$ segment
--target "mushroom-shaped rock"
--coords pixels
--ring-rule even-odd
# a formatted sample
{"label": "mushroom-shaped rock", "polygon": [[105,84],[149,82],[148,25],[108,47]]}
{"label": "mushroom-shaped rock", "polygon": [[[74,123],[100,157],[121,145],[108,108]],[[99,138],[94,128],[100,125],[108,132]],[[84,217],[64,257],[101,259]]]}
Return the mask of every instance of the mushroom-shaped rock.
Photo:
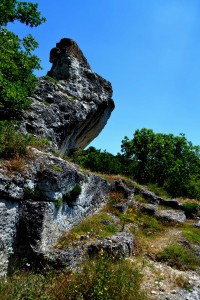
{"label": "mushroom-shaped rock", "polygon": [[77,44],[72,39],[64,38],[50,51],[50,62],[53,64],[51,69],[46,76],[39,79],[39,84],[35,90],[35,94],[32,98],[31,110],[23,112],[21,117],[22,121],[20,126],[21,132],[27,132],[42,136],[49,139],[53,148],[67,154],[76,149],[83,149],[99,134],[106,124],[114,107],[114,103],[112,99],[112,86],[108,81],[92,71],[86,59]]}

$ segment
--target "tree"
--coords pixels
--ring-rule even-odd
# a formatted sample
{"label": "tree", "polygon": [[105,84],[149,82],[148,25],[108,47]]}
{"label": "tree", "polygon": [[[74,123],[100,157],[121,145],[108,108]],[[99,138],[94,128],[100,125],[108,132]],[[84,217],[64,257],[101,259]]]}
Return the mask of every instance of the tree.
{"label": "tree", "polygon": [[31,27],[35,27],[46,21],[41,15],[38,9],[38,4],[32,4],[34,3],[15,0],[1,0],[0,7],[0,41],[1,39],[0,48],[0,111],[7,111],[11,112],[20,109],[26,109],[31,102],[27,97],[31,96],[37,83],[36,76],[32,74],[35,69],[40,69],[40,59],[32,53],[39,45],[31,35],[26,36],[22,40],[14,33],[6,29],[7,24],[16,20]]}
{"label": "tree", "polygon": [[135,162],[135,179],[142,183],[155,183],[160,186],[164,186],[171,195],[176,196],[193,196],[199,194],[199,185],[194,183],[194,178],[198,179],[199,183],[200,171],[200,150],[199,146],[193,146],[191,142],[187,141],[184,134],[177,136],[170,134],[162,134],[160,133],[156,134],[150,129],[144,128],[140,130],[136,130],[132,140],[129,140],[126,136],[122,143],[122,152],[125,157],[130,159]]}
{"label": "tree", "polygon": [[107,174],[117,174],[122,173],[122,167],[121,163],[117,157],[112,154],[105,151],[97,150],[97,149],[93,147],[89,147],[88,149],[79,151],[76,151],[72,156],[73,161],[79,164],[83,167],[91,170],[92,171],[99,172]]}

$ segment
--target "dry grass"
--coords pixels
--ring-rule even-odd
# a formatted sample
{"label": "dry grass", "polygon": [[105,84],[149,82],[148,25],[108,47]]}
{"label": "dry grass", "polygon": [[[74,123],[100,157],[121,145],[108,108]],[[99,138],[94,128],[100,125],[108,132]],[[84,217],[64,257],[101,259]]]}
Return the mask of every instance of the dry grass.
{"label": "dry grass", "polygon": [[3,168],[7,171],[7,175],[11,176],[13,172],[17,172],[21,173],[25,170],[26,162],[25,158],[17,155],[12,158],[8,160],[2,160],[1,164]]}
{"label": "dry grass", "polygon": [[[157,262],[151,261],[153,260],[146,259],[145,261],[143,260],[140,261],[141,268],[143,276],[143,285],[150,295],[153,289],[156,293],[157,294],[163,295],[163,299],[169,294],[170,294],[173,289],[178,290],[183,288],[187,288],[186,289],[190,286],[191,278],[193,274],[192,272],[188,272],[188,273],[178,270],[176,270],[170,267]],[[157,299],[156,296],[154,297],[148,299]],[[138,267],[139,269],[139,265],[137,265]]]}
{"label": "dry grass", "polygon": [[200,201],[199,200],[187,198],[178,197],[174,199],[176,199],[176,200],[183,204],[190,203],[199,204],[200,206]]}

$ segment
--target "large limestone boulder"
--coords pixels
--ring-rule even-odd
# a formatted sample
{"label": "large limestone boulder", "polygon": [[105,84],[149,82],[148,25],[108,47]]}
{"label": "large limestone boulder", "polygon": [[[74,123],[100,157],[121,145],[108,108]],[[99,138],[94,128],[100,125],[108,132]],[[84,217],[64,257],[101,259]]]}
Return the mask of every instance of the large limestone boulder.
{"label": "large limestone boulder", "polygon": [[19,117],[23,120],[20,128],[22,132],[27,132],[43,136],[49,139],[52,143],[52,148],[56,149],[64,154],[79,148],[83,149],[99,134],[106,124],[114,107],[114,103],[112,99],[112,88],[110,83],[97,74],[92,71],[86,59],[76,43],[72,39],[64,38],[50,51],[50,62],[53,64],[51,69],[46,76],[39,79],[39,84],[35,91],[35,96],[31,98],[33,102],[30,110],[25,112]]}
{"label": "large limestone boulder", "polygon": [[39,261],[53,249],[60,236],[79,222],[86,216],[99,210],[107,199],[109,191],[109,187],[106,181],[97,176],[87,172],[81,172],[80,168],[76,165],[66,161],[49,153],[44,153],[36,149],[32,149],[28,157],[24,158],[23,167],[21,170],[12,169],[12,161],[0,160],[0,276],[6,274],[13,265],[12,260],[16,261],[25,257],[31,262],[35,260]]}

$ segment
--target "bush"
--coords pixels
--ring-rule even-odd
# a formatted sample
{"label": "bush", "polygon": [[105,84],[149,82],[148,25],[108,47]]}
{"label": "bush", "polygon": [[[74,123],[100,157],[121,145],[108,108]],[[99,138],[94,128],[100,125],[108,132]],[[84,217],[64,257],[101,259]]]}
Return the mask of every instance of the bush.
{"label": "bush", "polygon": [[188,195],[190,198],[194,198],[198,200],[200,200],[200,174],[193,174],[189,176],[191,177],[190,178],[187,184],[187,189]]}
{"label": "bush", "polygon": [[16,130],[13,123],[5,123],[1,122],[0,127],[0,156],[4,158],[10,158],[18,156],[25,156],[27,153],[27,147],[29,143],[29,137],[22,134],[16,131]]}
{"label": "bush", "polygon": [[56,198],[55,204],[55,208],[58,209],[61,207],[62,203],[62,198],[58,198],[57,200]]}
{"label": "bush", "polygon": [[167,192],[163,187],[159,187],[157,186],[159,185],[155,184],[149,183],[151,184],[147,184],[148,189],[156,194],[157,196],[162,197],[166,199],[169,199],[170,197],[170,196]]}
{"label": "bush", "polygon": [[72,190],[64,195],[63,198],[64,201],[67,202],[68,205],[71,206],[73,202],[74,201],[75,201],[77,197],[81,194],[82,189],[80,184],[78,183],[76,183]]}
{"label": "bush", "polygon": [[161,254],[161,258],[165,261],[167,261],[169,265],[177,267],[179,269],[196,269],[196,265],[197,267],[199,263],[199,261],[195,255],[191,250],[186,249],[182,246],[178,244],[174,243],[165,248]]}
{"label": "bush", "polygon": [[183,205],[183,209],[186,215],[186,217],[190,218],[191,216],[191,218],[197,216],[200,212],[200,205],[199,205],[195,203],[186,203],[184,204]]}

